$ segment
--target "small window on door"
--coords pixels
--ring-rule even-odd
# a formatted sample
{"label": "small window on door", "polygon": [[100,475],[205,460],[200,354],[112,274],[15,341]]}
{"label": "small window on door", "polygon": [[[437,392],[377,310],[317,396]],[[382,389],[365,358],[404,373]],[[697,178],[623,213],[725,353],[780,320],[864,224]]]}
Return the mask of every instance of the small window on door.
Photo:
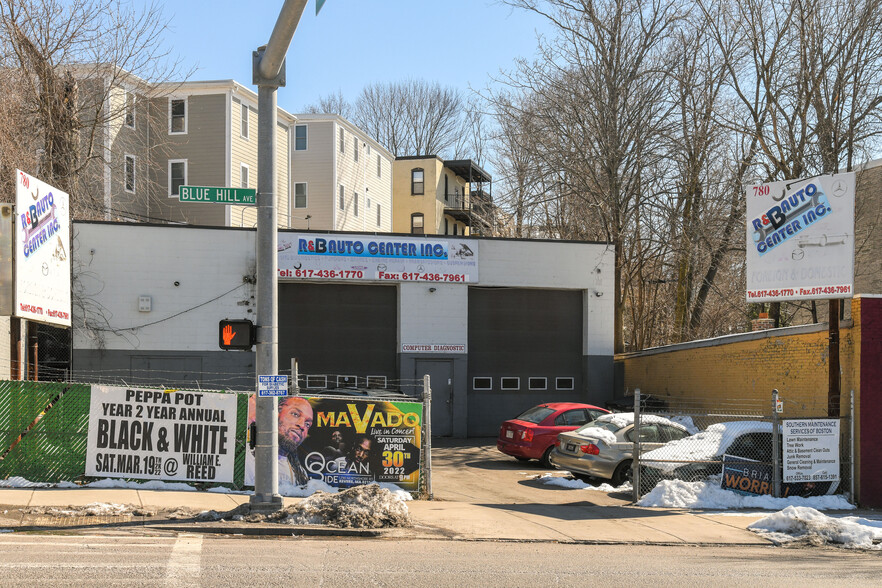
{"label": "small window on door", "polygon": [[387,380],[386,376],[367,376],[367,387],[371,389],[385,389],[387,385]]}
{"label": "small window on door", "polygon": [[323,389],[327,388],[327,376],[323,375],[306,375],[306,389]]}
{"label": "small window on door", "polygon": [[529,390],[547,390],[547,378],[541,377],[529,377],[528,384]]}
{"label": "small window on door", "polygon": [[473,377],[473,390],[478,391],[487,391],[492,390],[492,385],[493,379],[490,377]]}
{"label": "small window on door", "polygon": [[501,390],[520,390],[520,377],[502,377],[500,381],[500,386]]}
{"label": "small window on door", "polygon": [[575,382],[574,378],[570,377],[556,377],[556,389],[560,391],[561,390],[575,390]]}

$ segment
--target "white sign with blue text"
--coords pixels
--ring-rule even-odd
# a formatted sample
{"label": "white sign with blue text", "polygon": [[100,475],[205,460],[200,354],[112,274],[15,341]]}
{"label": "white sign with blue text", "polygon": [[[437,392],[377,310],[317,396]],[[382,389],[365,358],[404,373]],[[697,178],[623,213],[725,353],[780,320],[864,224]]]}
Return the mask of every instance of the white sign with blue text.
{"label": "white sign with blue text", "polygon": [[263,397],[267,397],[288,396],[288,375],[258,375],[258,396]]}
{"label": "white sign with blue text", "polygon": [[278,238],[278,265],[279,279],[332,280],[398,282],[473,283],[478,282],[478,241],[465,238],[458,239],[429,236],[425,238],[405,237],[394,235],[313,234],[279,233]]}

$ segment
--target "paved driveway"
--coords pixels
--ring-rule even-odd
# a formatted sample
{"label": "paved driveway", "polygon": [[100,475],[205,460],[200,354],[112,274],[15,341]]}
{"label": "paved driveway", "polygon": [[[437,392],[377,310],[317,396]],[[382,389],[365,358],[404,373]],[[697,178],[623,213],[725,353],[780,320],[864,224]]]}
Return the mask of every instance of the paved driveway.
{"label": "paved driveway", "polygon": [[585,506],[620,506],[632,502],[630,493],[608,493],[586,490],[573,490],[545,484],[536,478],[543,474],[562,475],[560,471],[546,469],[536,461],[520,462],[497,451],[495,438],[452,439],[448,438],[436,438],[432,440],[433,491],[436,499],[489,505],[494,504],[579,504]]}

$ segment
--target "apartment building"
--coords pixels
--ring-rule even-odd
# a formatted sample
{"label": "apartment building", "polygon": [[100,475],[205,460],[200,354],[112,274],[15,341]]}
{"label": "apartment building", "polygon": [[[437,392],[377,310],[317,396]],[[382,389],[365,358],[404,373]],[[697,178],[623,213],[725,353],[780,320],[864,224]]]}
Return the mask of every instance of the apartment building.
{"label": "apartment building", "polygon": [[395,233],[462,235],[485,235],[492,226],[492,201],[488,191],[493,179],[472,160],[442,160],[438,155],[397,157],[394,163],[393,192],[394,202],[393,229]]}

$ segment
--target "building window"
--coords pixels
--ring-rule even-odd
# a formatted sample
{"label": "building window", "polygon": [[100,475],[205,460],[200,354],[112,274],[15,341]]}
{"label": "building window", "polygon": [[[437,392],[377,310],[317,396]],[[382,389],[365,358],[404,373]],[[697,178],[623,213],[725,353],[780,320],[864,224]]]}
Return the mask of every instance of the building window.
{"label": "building window", "polygon": [[359,210],[359,196],[357,192],[356,193],[355,191],[353,200],[354,212],[354,216],[358,218]]}
{"label": "building window", "polygon": [[358,137],[354,137],[354,161],[358,163],[359,157],[359,141]]}
{"label": "building window", "polygon": [[372,376],[368,375],[366,379],[367,387],[373,389],[385,389],[387,385],[387,380],[386,376]]}
{"label": "building window", "polygon": [[424,234],[424,217],[423,213],[413,213],[411,216],[411,234]]}
{"label": "building window", "polygon": [[376,157],[377,165],[377,177],[381,179],[381,158],[379,154],[378,153]]}
{"label": "building window", "polygon": [[240,116],[241,122],[241,126],[240,131],[241,137],[247,140],[249,137],[249,107],[245,104],[240,104],[240,110],[241,114]]}
{"label": "building window", "polygon": [[449,185],[448,187],[449,181],[448,183],[449,178],[447,174],[445,174],[444,179],[444,197],[445,201],[449,201]]}
{"label": "building window", "polygon": [[500,386],[501,390],[520,390],[520,377],[502,377],[500,381]]}
{"label": "building window", "polygon": [[294,199],[295,203],[295,208],[307,208],[307,183],[295,183],[294,186],[295,190],[294,191],[295,195]]}
{"label": "building window", "polygon": [[124,172],[125,180],[125,191],[131,193],[135,193],[136,189],[136,160],[135,156],[125,154],[125,168]]}
{"label": "building window", "polygon": [[179,189],[181,185],[186,185],[187,181],[187,160],[169,160],[168,172],[169,176],[169,197],[177,197],[179,193]]}
{"label": "building window", "polygon": [[307,150],[307,125],[295,125],[295,151],[303,151]]}
{"label": "building window", "polygon": [[135,118],[135,96],[132,92],[126,91],[125,100],[126,100],[125,107],[125,125],[130,128],[134,129],[136,125]]}
{"label": "building window", "polygon": [[411,171],[412,179],[412,195],[424,195],[424,170],[421,168],[416,168]]}
{"label": "building window", "polygon": [[240,164],[240,188],[249,188],[249,169],[248,165],[244,164]]}
{"label": "building window", "polygon": [[327,388],[327,376],[323,375],[306,375],[306,388],[311,389],[322,389]]}
{"label": "building window", "polygon": [[556,377],[556,390],[575,390],[575,382],[573,377]]}
{"label": "building window", "polygon": [[169,134],[187,134],[187,99],[169,99]]}
{"label": "building window", "polygon": [[492,383],[493,379],[490,377],[473,377],[473,390],[478,391],[487,391],[492,390]]}
{"label": "building window", "polygon": [[340,184],[339,189],[339,208],[340,210],[344,210],[345,206],[345,199],[344,197],[345,193],[344,186]]}
{"label": "building window", "polygon": [[339,148],[341,153],[345,153],[344,129],[341,127],[339,130]]}
{"label": "building window", "polygon": [[528,380],[528,384],[529,390],[547,390],[547,378],[541,377],[530,377]]}
{"label": "building window", "polygon": [[357,377],[353,375],[337,375],[337,387],[342,388],[355,388],[357,385]]}
{"label": "building window", "polygon": [[377,227],[381,227],[381,208],[380,204],[377,204],[376,209],[376,217]]}

